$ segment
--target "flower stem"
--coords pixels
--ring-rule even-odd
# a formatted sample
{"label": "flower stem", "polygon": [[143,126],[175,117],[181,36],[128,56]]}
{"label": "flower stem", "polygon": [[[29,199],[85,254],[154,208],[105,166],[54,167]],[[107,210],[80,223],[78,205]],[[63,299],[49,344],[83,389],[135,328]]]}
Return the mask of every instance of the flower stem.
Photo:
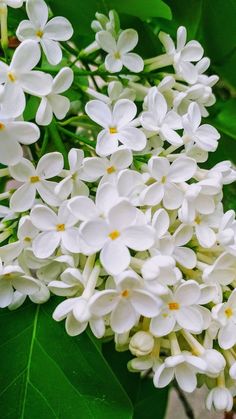
{"label": "flower stem", "polygon": [[76,140],[80,143],[84,143],[88,145],[93,148],[97,147],[96,146],[96,142],[94,141],[88,140],[83,137],[83,138],[76,134],[72,132],[71,131],[64,128],[59,125],[58,126],[59,131],[60,131],[65,134]]}
{"label": "flower stem", "polygon": [[64,159],[65,167],[68,168],[68,157],[66,149],[62,140],[59,134],[58,130],[59,126],[57,128],[57,125],[55,121],[52,121],[48,128],[49,133],[55,145],[57,151],[58,151],[63,155]]}
{"label": "flower stem", "polygon": [[5,58],[7,62],[7,58],[8,40],[8,31],[7,20],[8,12],[6,4],[2,3],[0,5],[0,15],[1,33],[1,46],[3,50],[5,57]]}

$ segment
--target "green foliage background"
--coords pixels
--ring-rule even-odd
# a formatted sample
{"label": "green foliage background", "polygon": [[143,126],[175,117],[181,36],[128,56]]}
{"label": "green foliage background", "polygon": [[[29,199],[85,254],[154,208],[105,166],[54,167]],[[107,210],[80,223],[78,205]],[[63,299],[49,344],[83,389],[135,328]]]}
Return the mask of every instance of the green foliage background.
{"label": "green foliage background", "polygon": [[[125,353],[115,353],[113,344],[109,343],[102,345],[94,340],[88,332],[74,339],[67,336],[63,324],[56,324],[50,316],[58,300],[52,298],[49,303],[39,306],[28,303],[15,312],[4,310],[0,311],[0,327],[1,333],[0,354],[1,358],[0,377],[0,407],[1,417],[5,419],[87,419],[91,418],[100,419],[160,419],[164,417],[169,390],[155,390],[151,381],[128,372],[126,366],[129,356]],[[139,31],[140,41],[137,49],[146,59],[161,52],[161,45],[156,35],[160,29],[166,31],[174,36],[179,25],[185,25],[188,30],[189,39],[198,39],[204,47],[206,55],[210,57],[212,62],[211,72],[220,75],[220,81],[214,90],[218,101],[213,107],[208,119],[220,132],[222,136],[218,150],[210,155],[208,163],[209,167],[219,161],[227,159],[236,163],[236,0],[230,0],[153,0],[47,0],[54,14],[67,17],[73,25],[75,32],[73,40],[78,48],[82,48],[94,39],[90,24],[96,11],[107,13],[112,7],[120,13],[122,28],[133,27]],[[236,209],[235,194],[235,186],[230,185],[225,188],[225,207]],[[19,21],[25,17],[24,11],[11,9],[9,15],[9,27],[14,32]]]}

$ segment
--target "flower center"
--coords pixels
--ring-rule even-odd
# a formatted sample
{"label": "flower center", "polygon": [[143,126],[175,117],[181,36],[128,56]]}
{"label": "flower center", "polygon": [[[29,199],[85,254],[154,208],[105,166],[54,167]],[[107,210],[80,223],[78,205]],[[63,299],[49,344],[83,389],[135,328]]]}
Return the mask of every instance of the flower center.
{"label": "flower center", "polygon": [[30,179],[31,184],[32,183],[36,183],[40,181],[40,178],[37,176],[31,176]]}
{"label": "flower center", "polygon": [[225,314],[227,318],[228,318],[232,317],[233,313],[232,309],[229,307],[226,309],[225,310]]}
{"label": "flower center", "polygon": [[126,288],[126,290],[124,290],[121,294],[122,297],[127,298],[129,296],[129,292]]}
{"label": "flower center", "polygon": [[8,72],[7,77],[8,75],[8,80],[12,82],[15,82],[16,81],[16,77],[15,76],[12,72]]}
{"label": "flower center", "polygon": [[115,230],[113,231],[109,234],[110,239],[113,240],[117,239],[120,235],[119,231]]}
{"label": "flower center", "polygon": [[201,217],[199,216],[198,215],[195,219],[195,223],[198,224],[202,223],[201,222]]}
{"label": "flower center", "polygon": [[116,134],[118,132],[116,127],[110,127],[109,130],[110,134]]}
{"label": "flower center", "polygon": [[1,122],[0,123],[0,130],[4,130],[5,129],[5,125]]}
{"label": "flower center", "polygon": [[166,176],[163,176],[161,179],[161,183],[164,183],[162,184],[166,183],[166,178],[167,180]]}
{"label": "flower center", "polygon": [[31,242],[31,238],[27,236],[24,238],[24,240],[25,242],[30,243]]}
{"label": "flower center", "polygon": [[114,58],[116,59],[120,59],[121,57],[119,51],[118,51],[114,53]]}
{"label": "flower center", "polygon": [[114,166],[111,166],[106,169],[106,170],[108,174],[111,174],[115,172],[116,170]]}
{"label": "flower center", "polygon": [[65,224],[57,224],[56,227],[56,229],[58,232],[65,231]]}
{"label": "flower center", "polygon": [[176,302],[170,302],[168,305],[170,310],[178,310],[180,308],[178,303]]}
{"label": "flower center", "polygon": [[37,30],[36,32],[36,36],[39,36],[37,37],[42,38],[43,34],[43,31],[41,30]]}

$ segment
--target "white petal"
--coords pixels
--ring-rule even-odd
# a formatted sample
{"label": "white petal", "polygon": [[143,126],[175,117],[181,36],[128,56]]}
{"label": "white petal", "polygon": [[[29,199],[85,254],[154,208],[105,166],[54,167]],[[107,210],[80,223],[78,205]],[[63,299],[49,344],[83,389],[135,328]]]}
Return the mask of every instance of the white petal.
{"label": "white petal", "polygon": [[113,122],[116,127],[121,128],[133,120],[137,112],[137,108],[135,104],[131,101],[127,99],[119,99],[115,104],[113,110]]}
{"label": "white petal", "polygon": [[96,40],[99,45],[102,49],[108,53],[117,51],[116,50],[116,42],[110,32],[106,31],[98,31],[100,32],[96,33]]}
{"label": "white petal", "polygon": [[33,294],[41,289],[40,288],[39,282],[34,279],[30,277],[25,277],[27,276],[23,277],[20,277],[13,280],[12,283],[15,289],[22,293],[23,294]]}
{"label": "white petal", "polygon": [[11,197],[10,202],[10,207],[13,211],[18,212],[23,212],[29,210],[27,209],[31,209],[34,203],[36,194],[36,189],[34,185],[29,183],[26,183],[20,187],[15,191]]}
{"label": "white petal", "polygon": [[71,24],[66,18],[59,16],[60,17],[55,17],[50,20],[46,25],[44,29],[44,33],[47,38],[59,41],[66,41],[70,39],[72,37],[73,33],[73,29]]}
{"label": "white petal", "polygon": [[196,389],[197,383],[196,375],[195,374],[191,368],[185,364],[180,364],[182,365],[177,366],[175,372],[176,381],[182,390],[187,392],[190,393],[194,391]]}
{"label": "white petal", "polygon": [[113,311],[111,315],[111,321],[110,319],[111,328],[117,333],[123,333],[127,332],[135,325],[137,318],[136,313],[129,301],[128,301],[123,298],[122,298],[116,307]]}
{"label": "white petal", "polygon": [[176,209],[180,207],[183,201],[184,195],[183,191],[176,185],[173,183],[168,183],[167,185],[166,183],[165,191],[163,199],[163,204],[166,209],[172,209],[170,210]]}
{"label": "white petal", "polygon": [[121,148],[115,152],[111,157],[111,161],[110,159],[111,165],[113,165],[119,169],[124,169],[130,166],[133,160],[132,153],[129,149],[123,148]]}
{"label": "white petal", "polygon": [[59,174],[62,170],[64,165],[63,157],[61,153],[57,152],[53,152],[51,153],[45,154],[39,161],[37,167],[37,174],[40,178],[44,179],[48,179],[59,175]]}
{"label": "white petal", "polygon": [[193,234],[193,230],[191,226],[182,224],[176,230],[174,234],[175,244],[177,246],[182,246],[188,243],[192,238]]}
{"label": "white petal", "polygon": [[192,159],[187,157],[180,157],[175,160],[172,164],[168,175],[168,179],[171,180],[176,183],[183,182],[193,177],[196,171],[197,167],[195,160]]}
{"label": "white petal", "polygon": [[48,9],[47,5],[44,1],[40,0],[28,0],[26,4],[26,8],[30,21],[32,21],[36,28],[39,27],[37,28],[43,29],[47,21],[48,17]]}
{"label": "white petal", "polygon": [[145,134],[139,129],[134,127],[125,127],[125,128],[119,131],[121,136],[121,138],[118,137],[121,143],[129,149],[136,151],[140,151],[144,149],[146,145],[147,141]]}
{"label": "white petal", "polygon": [[34,253],[37,258],[44,259],[50,257],[54,252],[59,245],[61,238],[60,234],[58,232],[54,231],[53,231],[44,232],[39,234],[33,241],[32,248]]}
{"label": "white petal", "polygon": [[175,315],[178,323],[183,329],[186,329],[194,333],[198,333],[202,331],[203,327],[203,320],[201,314],[198,310],[193,307],[185,306],[187,307],[183,307],[179,310],[177,310]]}
{"label": "white petal", "polygon": [[106,104],[101,101],[97,100],[92,100],[87,103],[85,107],[85,110],[88,116],[94,121],[98,124],[105,128],[112,124],[112,117],[110,108]]}
{"label": "white petal", "polygon": [[183,141],[179,134],[176,132],[166,124],[164,124],[161,128],[159,134],[162,140],[165,141],[166,141],[173,145],[182,145],[183,143]]}
{"label": "white petal", "polygon": [[35,176],[35,169],[33,165],[28,159],[22,158],[20,162],[17,165],[11,166],[9,168],[10,173],[13,178],[20,182],[27,182],[31,176]]}
{"label": "white petal", "polygon": [[139,314],[147,317],[150,318],[157,315],[159,311],[160,303],[160,302],[147,292],[145,291],[140,290],[140,291],[136,289],[132,291],[131,303]]}
{"label": "white petal", "polygon": [[127,53],[122,56],[122,60],[123,64],[126,68],[132,72],[137,73],[141,72],[142,71],[144,67],[144,63],[143,60],[138,54],[134,53]]}
{"label": "white petal", "polygon": [[41,71],[31,71],[20,75],[19,80],[21,86],[25,92],[36,96],[45,96],[49,94],[51,90],[52,82],[52,77],[48,74],[44,73]]}
{"label": "white petal", "polygon": [[188,269],[192,269],[196,266],[197,260],[196,254],[195,253],[192,249],[184,247],[179,247],[175,249],[174,256],[177,262]]}
{"label": "white petal", "polygon": [[65,324],[66,330],[69,336],[76,336],[82,333],[86,329],[88,322],[80,322],[76,319],[72,313],[69,313],[66,319],[66,323]]}
{"label": "white petal", "polygon": [[102,130],[99,134],[97,138],[96,153],[101,156],[107,156],[114,153],[118,148],[118,139],[117,134],[109,134],[107,130]]}
{"label": "white petal", "polygon": [[[97,219],[98,220],[93,220],[85,222],[82,226],[80,231],[82,236],[82,237],[88,245],[95,249],[100,250],[108,239],[109,231],[108,226],[105,220]],[[96,230],[96,234],[94,234],[95,232]]]}
{"label": "white petal", "polygon": [[67,97],[59,95],[53,94],[54,95],[50,95],[48,99],[51,105],[53,112],[55,115],[57,119],[61,120],[65,117],[68,112],[70,108],[70,101]]}
{"label": "white petal", "polygon": [[67,67],[63,67],[56,76],[53,81],[53,93],[58,94],[60,94],[66,91],[70,88],[73,81],[74,75],[74,74],[71,68]]}
{"label": "white petal", "polygon": [[133,29],[125,29],[127,30],[123,30],[119,36],[117,44],[117,48],[119,52],[124,53],[131,51],[133,49],[134,49],[138,42],[138,32]]}
{"label": "white petal", "polygon": [[52,108],[49,101],[48,101],[47,97],[42,97],[39,107],[37,111],[35,119],[38,125],[46,126],[50,124],[51,122],[53,117],[53,113]]}
{"label": "white petal", "polygon": [[126,246],[122,243],[118,240],[115,240],[107,242],[103,248],[100,255],[100,259],[103,266],[109,274],[116,275],[123,271],[129,266],[130,260],[130,254]]}
{"label": "white petal", "polygon": [[174,317],[173,316],[168,314],[168,312],[161,312],[161,314],[151,320],[150,327],[150,331],[153,335],[158,337],[168,335],[174,328],[176,322]]}
{"label": "white petal", "polygon": [[11,68],[13,71],[22,73],[28,72],[37,65],[40,59],[41,55],[40,47],[39,47],[38,43],[32,40],[26,40],[20,44],[15,51],[11,62]]}
{"label": "white petal", "polygon": [[188,280],[179,286],[175,293],[175,297],[180,304],[185,305],[191,305],[197,303],[200,297],[201,293],[199,285],[195,281],[191,280]]}
{"label": "white petal", "polygon": [[148,163],[148,167],[152,177],[153,177],[157,180],[161,180],[163,176],[167,176],[168,173],[170,168],[170,163],[169,165],[168,159],[161,157],[154,157],[150,159]]}
{"label": "white petal", "polygon": [[23,91],[21,87],[18,83],[6,83],[4,89],[2,96],[2,112],[9,117],[17,117],[21,115],[24,111],[26,103],[25,96]]}
{"label": "white petal", "polygon": [[118,295],[117,291],[113,290],[106,290],[97,293],[90,299],[91,303],[90,308],[92,313],[100,317],[105,315],[113,311],[116,306],[118,302]]}
{"label": "white petal", "polygon": [[159,238],[161,238],[167,231],[169,227],[170,222],[168,214],[164,209],[160,209],[156,211],[153,217],[152,222],[153,228],[155,229],[156,235]]}
{"label": "white petal", "polygon": [[14,121],[16,122],[11,122],[8,124],[7,131],[9,138],[16,139],[21,143],[26,145],[31,144],[38,140],[40,136],[40,132],[36,124],[28,122],[18,121]]}
{"label": "white petal", "polygon": [[213,230],[205,223],[201,223],[197,225],[196,224],[195,229],[197,238],[201,246],[208,248],[212,247],[214,244],[216,240],[216,236]]}
{"label": "white petal", "polygon": [[52,206],[56,206],[60,205],[60,201],[61,202],[58,196],[56,196],[55,192],[55,188],[57,184],[56,182],[46,181],[48,180],[41,180],[43,181],[37,183],[36,186],[36,188],[39,194],[43,200],[44,201],[48,204]]}
{"label": "white petal", "polygon": [[123,65],[121,59],[115,57],[114,53],[110,53],[106,56],[105,61],[105,67],[108,72],[113,73],[120,72],[122,68]]}
{"label": "white petal", "polygon": [[29,20],[25,20],[21,21],[17,29],[16,34],[18,38],[20,41],[24,41],[26,39],[30,39],[36,41],[37,41],[37,37],[35,28]]}
{"label": "white petal", "polygon": [[108,220],[110,225],[112,229],[116,230],[121,231],[126,228],[131,224],[133,223],[136,217],[136,208],[131,205],[128,201],[124,201],[119,202],[108,211]]}
{"label": "white petal", "polygon": [[68,314],[72,311],[74,303],[76,302],[77,298],[71,298],[65,300],[58,305],[54,311],[52,316],[54,320],[59,321],[63,320]]}
{"label": "white petal", "polygon": [[202,47],[199,43],[199,42],[193,40],[193,41],[188,42],[184,47],[181,52],[181,58],[186,61],[199,61],[202,57],[204,52]]}
{"label": "white petal", "polygon": [[220,329],[218,336],[218,341],[221,348],[225,349],[229,349],[233,347],[235,345],[236,341],[236,325],[231,322],[229,322],[226,326]]}
{"label": "white petal", "polygon": [[51,65],[56,65],[60,63],[62,59],[62,51],[60,45],[57,41],[55,41],[48,39],[45,37],[43,37],[40,42],[42,46],[42,48],[48,61]]}
{"label": "white petal", "polygon": [[13,289],[10,283],[1,280],[0,283],[0,307],[3,308],[7,307],[12,301],[13,299]]}
{"label": "white petal", "polygon": [[72,228],[72,227],[67,230],[68,231],[63,232],[62,237],[62,246],[70,252],[75,253],[79,253],[80,249],[80,243],[79,232],[77,228]]}
{"label": "white petal", "polygon": [[174,368],[167,368],[164,363],[156,370],[153,381],[155,387],[160,388],[166,387],[173,379],[174,377]]}
{"label": "white petal", "polygon": [[71,199],[68,203],[68,207],[74,216],[75,216],[80,220],[84,221],[97,217],[97,213],[96,208],[94,202],[90,199],[86,197],[76,197]]}
{"label": "white petal", "polygon": [[163,185],[156,182],[156,183],[153,184],[149,186],[141,193],[140,198],[141,202],[146,205],[157,205],[162,199],[164,194],[164,190]]}
{"label": "white petal", "polygon": [[56,214],[51,209],[46,206],[42,205],[36,205],[32,210],[30,216],[32,222],[38,229],[43,231],[52,230],[55,228],[58,223],[58,218]]}
{"label": "white petal", "polygon": [[143,225],[145,226],[131,226],[125,229],[125,230],[122,234],[122,239],[127,247],[139,251],[149,250],[148,249],[153,246],[154,242],[154,230],[149,226],[147,226]]}

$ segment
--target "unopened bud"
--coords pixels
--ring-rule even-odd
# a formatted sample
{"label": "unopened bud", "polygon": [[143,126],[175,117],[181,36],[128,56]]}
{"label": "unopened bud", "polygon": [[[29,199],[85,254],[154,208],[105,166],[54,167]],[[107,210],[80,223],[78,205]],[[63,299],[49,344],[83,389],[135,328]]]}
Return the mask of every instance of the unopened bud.
{"label": "unopened bud", "polygon": [[139,331],[132,337],[130,341],[129,348],[132,354],[136,356],[143,356],[147,355],[153,350],[154,344],[154,340],[153,336],[149,333],[144,331]]}

